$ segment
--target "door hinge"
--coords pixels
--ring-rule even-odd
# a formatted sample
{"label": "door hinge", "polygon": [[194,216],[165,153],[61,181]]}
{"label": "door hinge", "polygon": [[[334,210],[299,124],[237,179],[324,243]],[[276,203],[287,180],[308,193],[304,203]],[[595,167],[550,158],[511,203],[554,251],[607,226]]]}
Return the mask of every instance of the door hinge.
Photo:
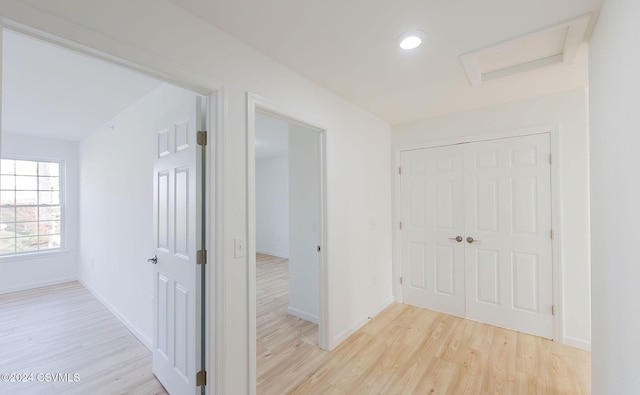
{"label": "door hinge", "polygon": [[552,154],[549,154],[549,163],[551,166],[552,162]]}
{"label": "door hinge", "polygon": [[401,167],[399,167],[398,170],[398,174],[401,175],[402,174],[401,171]]}
{"label": "door hinge", "polygon": [[207,250],[203,249],[197,251],[197,264],[206,264],[207,262]]}
{"label": "door hinge", "polygon": [[554,231],[552,228],[550,231],[550,237],[553,241],[554,237]]}
{"label": "door hinge", "polygon": [[399,229],[402,229],[402,222],[399,222]]}
{"label": "door hinge", "polygon": [[201,146],[206,146],[207,144],[207,131],[198,131],[197,134],[197,144]]}
{"label": "door hinge", "polygon": [[551,308],[552,315],[555,316],[555,305],[552,305]]}
{"label": "door hinge", "polygon": [[200,370],[196,375],[196,386],[200,386],[208,384],[207,383],[207,375],[206,370]]}
{"label": "door hinge", "polygon": [[403,277],[400,277],[400,283],[402,286],[403,282]]}

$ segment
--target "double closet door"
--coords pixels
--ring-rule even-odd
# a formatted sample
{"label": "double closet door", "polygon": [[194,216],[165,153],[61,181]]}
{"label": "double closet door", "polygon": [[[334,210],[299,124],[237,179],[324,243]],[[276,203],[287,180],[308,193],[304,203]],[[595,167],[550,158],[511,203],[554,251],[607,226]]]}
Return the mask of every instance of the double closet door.
{"label": "double closet door", "polygon": [[535,135],[401,152],[401,214],[402,294],[405,303],[553,339],[552,299],[553,295],[551,225],[550,150],[549,134]]}

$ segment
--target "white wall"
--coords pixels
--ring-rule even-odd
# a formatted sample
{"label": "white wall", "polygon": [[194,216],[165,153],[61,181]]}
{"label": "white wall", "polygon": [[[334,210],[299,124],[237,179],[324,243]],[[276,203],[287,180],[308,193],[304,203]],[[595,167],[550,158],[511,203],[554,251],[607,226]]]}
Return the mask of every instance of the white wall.
{"label": "white wall", "polygon": [[640,90],[640,53],[637,49],[637,39],[640,35],[638,20],[640,13],[640,2],[633,0],[606,0],[592,39],[590,49],[591,188],[591,205],[592,225],[593,317],[592,394],[636,394],[640,386],[640,361],[637,354],[640,349],[640,260],[637,248],[640,237],[640,182],[638,177],[640,137],[640,110],[638,97]]}
{"label": "white wall", "polygon": [[218,366],[217,393],[236,394],[254,393],[255,385],[249,377],[251,356],[249,352],[249,301],[247,257],[234,257],[234,239],[247,238],[246,143],[246,93],[250,91],[263,97],[282,113],[326,129],[328,239],[325,251],[327,255],[330,293],[328,304],[329,318],[328,336],[331,348],[366,322],[367,318],[391,301],[391,165],[389,125],[333,93],[313,83],[169,2],[154,2],[146,0],[115,0],[107,2],[86,2],[74,0],[36,0],[28,4],[14,0],[0,0],[0,16],[111,54],[146,67],[170,78],[208,89],[224,88],[222,133],[224,137],[224,184],[221,192],[224,208],[219,214],[224,227],[217,249],[222,255],[217,267],[221,278],[215,289],[222,294],[219,305],[210,302],[211,315],[218,313],[217,339],[219,348],[210,350],[209,366],[213,366],[215,357],[224,359],[224,365]]}
{"label": "white wall", "polygon": [[458,137],[524,129],[543,125],[557,128],[559,135],[559,155],[556,159],[556,164],[559,168],[561,205],[560,209],[561,232],[557,232],[561,242],[561,252],[563,300],[563,339],[558,339],[573,346],[589,349],[591,343],[590,322],[590,266],[589,205],[589,144],[587,114],[587,97],[585,88],[547,96],[490,107],[479,110],[445,116],[393,127],[393,144],[395,148],[427,141],[445,140]]}
{"label": "white wall", "polygon": [[257,252],[284,258],[289,258],[289,166],[287,157],[256,160],[256,248]]}
{"label": "white wall", "polygon": [[155,132],[156,120],[184,101],[183,96],[194,94],[166,85],[161,85],[119,114],[110,122],[115,126],[113,130],[107,127],[97,130],[80,142],[80,249],[79,278],[105,305],[110,308],[147,347],[151,348],[153,336],[153,266],[145,260],[154,255],[153,230],[153,170],[156,145]]}
{"label": "white wall", "polygon": [[320,238],[318,227],[319,217],[320,170],[319,165],[319,133],[294,124],[289,124],[289,197],[290,213],[289,217],[290,239],[289,280],[289,300],[288,313],[317,324],[319,311],[319,255],[317,251]]}
{"label": "white wall", "polygon": [[39,138],[2,132],[2,155],[9,155],[29,158],[63,160],[65,171],[65,224],[66,244],[65,251],[48,253],[43,255],[36,255],[0,258],[0,294],[74,280],[77,278],[78,270],[78,192],[78,142]]}

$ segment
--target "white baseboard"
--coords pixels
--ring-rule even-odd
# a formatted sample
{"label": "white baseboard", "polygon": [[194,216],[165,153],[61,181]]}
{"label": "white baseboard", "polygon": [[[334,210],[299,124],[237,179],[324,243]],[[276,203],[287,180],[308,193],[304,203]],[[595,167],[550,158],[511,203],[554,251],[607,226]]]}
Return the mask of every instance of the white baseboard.
{"label": "white baseboard", "polygon": [[570,337],[565,336],[563,339],[563,344],[573,347],[589,351],[591,351],[591,343],[587,341]]}
{"label": "white baseboard", "polygon": [[334,339],[331,341],[329,350],[332,350],[339,345],[354,333],[365,325],[369,321],[369,317],[374,317],[394,302],[393,297],[391,297],[381,305],[377,308],[372,311],[369,316],[362,319],[348,329],[344,331]]}
{"label": "white baseboard", "polygon": [[288,314],[292,315],[307,321],[317,324],[319,320],[317,315],[313,315],[295,308],[288,306]]}
{"label": "white baseboard", "polygon": [[285,254],[276,252],[260,250],[256,250],[257,253],[268,255],[285,259],[289,259],[289,258],[288,254]]}
{"label": "white baseboard", "polygon": [[78,280],[78,278],[74,276],[75,277],[69,277],[39,282],[26,284],[23,285],[0,289],[0,294],[4,294],[32,289],[69,282]]}
{"label": "white baseboard", "polygon": [[129,321],[114,307],[108,302],[104,299],[96,292],[86,283],[82,279],[78,279],[79,282],[111,312],[115,317],[119,319],[132,334],[146,347],[151,351],[153,350],[153,340],[146,337]]}

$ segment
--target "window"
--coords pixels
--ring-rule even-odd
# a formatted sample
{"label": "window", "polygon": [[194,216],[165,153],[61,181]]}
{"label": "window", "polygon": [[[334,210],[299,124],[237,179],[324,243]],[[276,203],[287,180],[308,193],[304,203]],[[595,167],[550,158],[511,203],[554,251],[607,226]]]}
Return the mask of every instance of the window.
{"label": "window", "polygon": [[27,160],[0,159],[0,256],[50,250],[60,249],[62,244],[63,209],[61,192],[62,180],[61,174],[62,162]]}

